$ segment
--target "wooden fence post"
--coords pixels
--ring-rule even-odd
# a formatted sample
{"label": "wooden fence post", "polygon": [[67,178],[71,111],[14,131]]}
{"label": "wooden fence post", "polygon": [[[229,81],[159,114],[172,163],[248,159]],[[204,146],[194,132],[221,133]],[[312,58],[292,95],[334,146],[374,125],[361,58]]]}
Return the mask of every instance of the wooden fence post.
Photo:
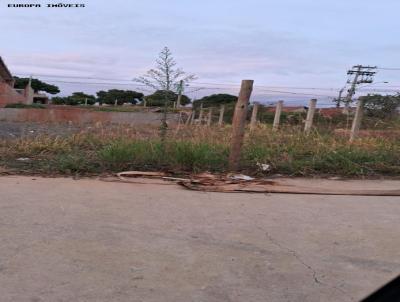
{"label": "wooden fence post", "polygon": [[256,101],[253,105],[252,115],[251,116],[250,127],[250,131],[253,131],[257,123],[257,116],[259,104]]}
{"label": "wooden fence post", "polygon": [[211,126],[212,122],[212,117],[213,109],[211,106],[209,109],[207,123],[208,126]]}
{"label": "wooden fence post", "polygon": [[252,90],[253,86],[253,80],[242,80],[241,87],[238,99],[236,104],[232,122],[232,136],[230,152],[229,159],[229,166],[230,170],[234,171],[238,169],[239,167],[241,150],[243,142],[248,105]]}
{"label": "wooden fence post", "polygon": [[220,110],[219,116],[219,120],[218,125],[221,126],[223,125],[223,120],[225,108],[225,105],[221,105]]}
{"label": "wooden fence post", "polygon": [[281,113],[283,108],[283,101],[281,100],[277,102],[276,106],[274,119],[273,124],[273,129],[274,131],[278,130],[280,122]]}
{"label": "wooden fence post", "polygon": [[355,138],[357,138],[361,124],[362,119],[363,115],[364,107],[364,101],[360,98],[359,97],[358,101],[355,115],[353,120],[352,127],[350,135],[350,142],[353,142]]}
{"label": "wooden fence post", "polygon": [[307,114],[307,119],[306,117],[304,132],[307,134],[309,134],[311,130],[313,122],[313,119],[316,107],[317,100],[315,99],[311,99],[309,103],[309,108]]}

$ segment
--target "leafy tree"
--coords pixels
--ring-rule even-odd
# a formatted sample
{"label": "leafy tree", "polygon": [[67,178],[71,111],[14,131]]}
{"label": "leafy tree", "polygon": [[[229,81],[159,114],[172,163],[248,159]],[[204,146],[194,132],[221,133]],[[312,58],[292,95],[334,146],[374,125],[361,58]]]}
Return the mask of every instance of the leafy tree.
{"label": "leafy tree", "polygon": [[68,97],[52,97],[51,99],[51,103],[55,105],[63,105],[67,103],[67,101]]}
{"label": "leafy tree", "polygon": [[394,95],[387,95],[385,96],[377,94],[369,95],[361,97],[364,102],[365,111],[367,115],[371,117],[384,118],[390,119],[398,116],[398,111],[397,111],[400,106],[400,94]]}
{"label": "leafy tree", "polygon": [[[57,86],[46,83],[34,78],[32,78],[31,82],[31,86],[34,91],[37,92],[41,91],[46,92],[50,94],[56,94],[60,92],[59,88]],[[14,77],[15,82],[14,87],[17,89],[24,89],[28,84],[30,79],[28,78],[24,78]]]}
{"label": "leafy tree", "polygon": [[96,101],[96,100],[95,96],[83,93],[84,92],[74,92],[72,95],[67,98],[67,105],[81,105],[85,104],[86,100],[88,105],[93,105]]}
{"label": "leafy tree", "polygon": [[53,97],[52,100],[52,104],[59,105],[69,105],[73,106],[86,104],[85,103],[86,101],[88,105],[93,105],[96,101],[96,100],[95,96],[83,93],[84,92],[74,92],[71,96],[65,97]]}
{"label": "leafy tree", "polygon": [[206,96],[193,102],[193,106],[196,108],[200,106],[200,104],[203,104],[203,107],[217,107],[222,104],[226,104],[235,103],[237,100],[237,96],[232,95],[228,94],[212,94],[214,95]]}
{"label": "leafy tree", "polygon": [[125,90],[111,89],[112,90],[104,91],[98,91],[96,94],[100,103],[113,104],[115,104],[115,100],[117,100],[117,105],[121,105],[124,103],[128,103],[135,104],[139,101],[141,101],[143,97],[143,93],[138,92],[129,90]]}
{"label": "leafy tree", "polygon": [[[178,94],[171,91],[169,91],[157,90],[156,92],[150,95],[144,97],[148,106],[164,106],[166,101],[171,102],[175,102],[177,99]],[[191,102],[190,98],[185,95],[182,95],[181,100],[181,105],[186,105],[190,103]]]}

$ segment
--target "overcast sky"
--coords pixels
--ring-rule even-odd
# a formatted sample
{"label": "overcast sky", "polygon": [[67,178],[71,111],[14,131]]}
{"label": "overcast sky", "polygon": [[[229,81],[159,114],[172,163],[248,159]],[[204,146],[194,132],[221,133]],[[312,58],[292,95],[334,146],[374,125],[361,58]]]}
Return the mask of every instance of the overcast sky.
{"label": "overcast sky", "polygon": [[[278,1],[262,0],[237,1],[233,0],[194,1],[172,0],[128,1],[124,0],[81,0],[72,3],[86,3],[86,8],[8,8],[7,3],[24,3],[23,0],[0,0],[1,55],[13,74],[41,74],[61,76],[78,76],[129,80],[140,75],[153,66],[155,57],[164,46],[169,46],[179,65],[186,71],[198,75],[198,83],[240,83],[240,79],[255,79],[256,96],[266,102],[282,98],[307,100],[309,96],[267,91],[267,90],[284,91],[322,95],[336,95],[347,79],[346,70],[355,64],[376,65],[382,67],[400,67],[400,0],[282,0]],[[400,88],[400,71],[378,71],[376,82],[389,80],[390,84],[375,84],[376,88],[387,86],[391,89]],[[110,87],[96,84],[71,84],[57,82],[64,94],[73,91],[84,91],[91,92]],[[190,95],[197,98],[206,93],[220,91],[236,93],[238,88],[221,85],[219,90],[200,90]],[[45,78],[49,81],[84,81],[77,79]],[[323,90],[285,88],[281,87],[326,88]],[[116,88],[136,88],[126,85],[110,85]],[[40,3],[44,5],[50,1],[30,1],[26,3]],[[196,86],[214,86],[209,84],[196,84]],[[94,79],[85,81],[99,83]]]}

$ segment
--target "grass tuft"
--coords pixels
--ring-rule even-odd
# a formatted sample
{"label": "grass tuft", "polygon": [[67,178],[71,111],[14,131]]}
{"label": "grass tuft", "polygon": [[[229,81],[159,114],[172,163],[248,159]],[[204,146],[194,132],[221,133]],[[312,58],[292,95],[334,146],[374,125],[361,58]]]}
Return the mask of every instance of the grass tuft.
{"label": "grass tuft", "polygon": [[[219,128],[193,126],[169,131],[164,149],[155,129],[134,129],[120,126],[115,128],[105,127],[64,137],[40,136],[33,138],[24,138],[0,141],[0,166],[43,173],[82,174],[103,173],[134,169],[145,170],[167,170],[179,172],[200,172],[204,171],[223,172],[227,171],[231,127]],[[330,132],[319,133],[315,131],[308,136],[304,135],[298,127],[289,127],[274,133],[270,127],[261,127],[251,133],[246,133],[240,165],[243,172],[252,175],[261,173],[257,167],[257,163],[269,164],[271,168],[268,173],[278,173],[286,175],[335,175],[351,177],[365,177],[385,175],[400,176],[400,139],[396,137],[361,138],[350,145],[347,138]],[[29,161],[19,161],[21,157],[29,158]]]}

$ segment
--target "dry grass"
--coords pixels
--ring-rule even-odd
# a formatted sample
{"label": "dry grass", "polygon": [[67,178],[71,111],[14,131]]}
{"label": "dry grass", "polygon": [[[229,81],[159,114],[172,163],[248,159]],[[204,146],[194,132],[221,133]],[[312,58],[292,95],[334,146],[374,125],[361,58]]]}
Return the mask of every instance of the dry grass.
{"label": "dry grass", "polygon": [[[230,127],[220,128],[195,126],[169,130],[165,145],[161,145],[157,128],[135,129],[123,126],[111,127],[99,126],[67,137],[39,136],[35,138],[22,138],[14,140],[0,141],[0,165],[19,171],[26,171],[42,173],[85,174],[114,172],[133,169],[148,170],[169,170],[178,173],[207,171],[226,172],[230,137]],[[263,173],[257,168],[257,163],[264,163],[271,166],[269,173],[279,173],[287,175],[319,175],[324,174],[354,177],[355,176],[400,175],[400,141],[399,137],[381,138],[362,138],[349,145],[347,138],[329,133],[313,132],[307,137],[297,128],[287,128],[278,132],[272,132],[269,126],[262,126],[255,131],[246,135],[241,162],[242,171],[251,175]],[[17,158],[29,158],[30,160],[21,161]]]}

